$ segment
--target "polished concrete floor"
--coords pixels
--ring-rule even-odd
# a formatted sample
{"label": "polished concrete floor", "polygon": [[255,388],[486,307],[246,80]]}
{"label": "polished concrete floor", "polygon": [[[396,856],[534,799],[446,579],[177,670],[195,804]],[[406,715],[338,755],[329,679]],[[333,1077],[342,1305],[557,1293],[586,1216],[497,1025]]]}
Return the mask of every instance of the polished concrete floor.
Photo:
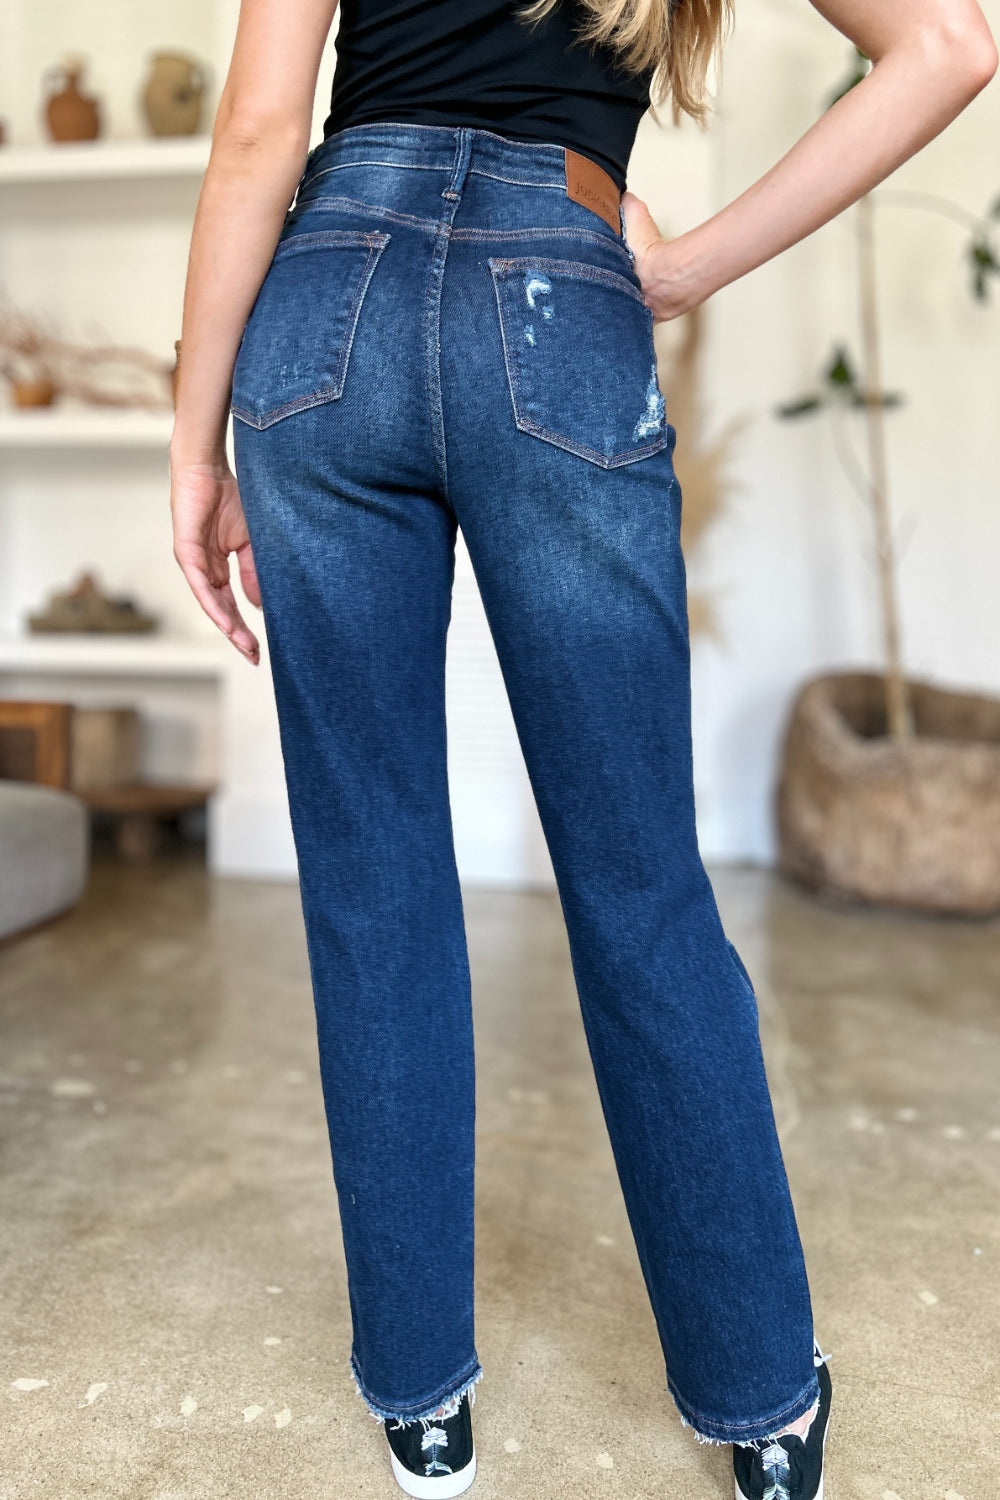
{"label": "polished concrete floor", "polygon": [[[291,885],[214,881],[182,858],[141,872],[99,865],[86,901],[71,916],[0,951],[0,1365],[0,1500],[311,1500],[394,1496],[380,1430],[365,1413],[346,1372],[349,1329],[297,892]],[[818,1334],[830,1353],[837,1401],[828,1457],[828,1500],[996,1500],[1000,1493],[1000,924],[937,922],[827,908],[761,871],[712,871],[725,922],[757,985],[768,1066],[812,1280]],[[556,897],[475,890],[466,894],[479,1049],[478,1346],[486,1368],[476,1408],[480,1500],[708,1500],[731,1495],[728,1449],[701,1447],[680,1424],[664,1391],[663,1369],[588,1066]]]}

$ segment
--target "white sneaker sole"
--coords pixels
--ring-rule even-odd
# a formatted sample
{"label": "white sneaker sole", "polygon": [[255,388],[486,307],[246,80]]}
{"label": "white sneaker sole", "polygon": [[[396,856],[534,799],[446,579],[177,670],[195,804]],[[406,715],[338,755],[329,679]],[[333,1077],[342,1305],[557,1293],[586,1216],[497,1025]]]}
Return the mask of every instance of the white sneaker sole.
{"label": "white sneaker sole", "polygon": [[394,1476],[401,1489],[416,1500],[450,1500],[466,1491],[472,1485],[476,1472],[476,1457],[475,1452],[467,1465],[456,1473],[437,1476],[422,1476],[414,1474],[402,1464],[390,1447],[389,1454]]}

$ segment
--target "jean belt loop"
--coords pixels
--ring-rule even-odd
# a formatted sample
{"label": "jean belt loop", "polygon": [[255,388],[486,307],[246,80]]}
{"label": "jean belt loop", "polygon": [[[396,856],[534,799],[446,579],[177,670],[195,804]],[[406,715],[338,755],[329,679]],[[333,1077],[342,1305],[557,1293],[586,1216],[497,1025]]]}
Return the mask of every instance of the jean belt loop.
{"label": "jean belt loop", "polygon": [[455,152],[451,177],[447,186],[442,193],[443,197],[449,199],[460,199],[468,172],[471,156],[473,131],[472,127],[457,127],[456,132]]}

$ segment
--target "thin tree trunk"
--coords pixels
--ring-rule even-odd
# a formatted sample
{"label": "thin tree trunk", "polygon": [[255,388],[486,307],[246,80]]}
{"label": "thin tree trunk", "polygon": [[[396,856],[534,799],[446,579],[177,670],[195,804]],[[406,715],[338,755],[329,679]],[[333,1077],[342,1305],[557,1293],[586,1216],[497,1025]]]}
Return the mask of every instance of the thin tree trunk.
{"label": "thin tree trunk", "polygon": [[889,502],[884,409],[881,400],[882,387],[873,216],[875,211],[869,194],[858,202],[859,269],[864,366],[862,378],[866,399],[866,423],[869,461],[870,500],[874,520],[885,661],[887,724],[889,735],[905,741],[913,736],[913,722],[902,665],[900,617],[896,585],[896,571]]}

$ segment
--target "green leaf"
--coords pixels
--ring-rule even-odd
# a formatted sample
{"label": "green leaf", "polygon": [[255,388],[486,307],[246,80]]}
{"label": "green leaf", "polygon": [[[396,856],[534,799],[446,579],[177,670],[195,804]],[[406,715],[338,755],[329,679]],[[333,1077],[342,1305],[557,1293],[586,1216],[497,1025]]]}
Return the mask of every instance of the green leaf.
{"label": "green leaf", "polygon": [[989,217],[1000,220],[1000,197],[998,197],[991,206],[988,212]]}
{"label": "green leaf", "polygon": [[850,354],[845,345],[836,345],[823,372],[825,391],[806,395],[776,407],[775,414],[780,419],[792,419],[813,413],[835,401],[856,408],[863,408],[871,404],[887,409],[901,406],[906,398],[899,392],[881,392],[871,402],[860,385]]}
{"label": "green leaf", "polygon": [[846,348],[842,346],[836,346],[830,363],[824,373],[824,378],[829,386],[838,391],[847,390],[853,392],[858,391],[858,382]]}
{"label": "green leaf", "polygon": [[792,419],[818,411],[824,405],[823,398],[818,395],[810,395],[791,402],[780,405],[775,409],[775,415],[781,419]]}
{"label": "green leaf", "polygon": [[1000,263],[989,241],[983,237],[973,241],[969,248],[968,253],[971,264],[973,294],[978,301],[988,301],[991,278],[1000,274]]}
{"label": "green leaf", "polygon": [[859,48],[855,47],[852,69],[845,81],[839,86],[827,101],[826,108],[830,108],[861,82],[867,75],[870,70],[870,60]]}

